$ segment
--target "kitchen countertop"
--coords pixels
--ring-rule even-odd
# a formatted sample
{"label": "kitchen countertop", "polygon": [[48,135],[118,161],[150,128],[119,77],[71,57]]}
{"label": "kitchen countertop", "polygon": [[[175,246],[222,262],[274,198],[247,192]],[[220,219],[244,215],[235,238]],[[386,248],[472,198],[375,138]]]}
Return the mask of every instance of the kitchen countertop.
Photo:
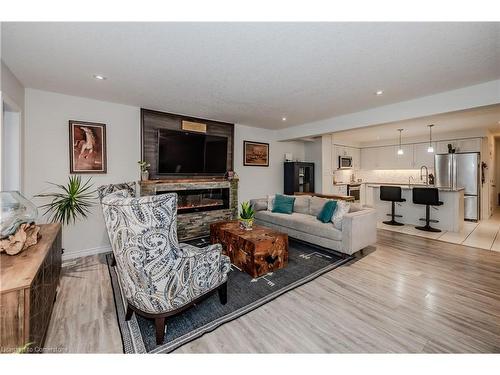
{"label": "kitchen countertop", "polygon": [[[370,187],[379,188],[380,186],[385,185],[395,186],[399,186],[404,190],[410,190],[414,187],[434,187],[433,185],[429,185],[427,186],[424,184],[411,184],[411,188],[408,184],[384,183],[365,183]],[[463,186],[460,188],[453,188],[455,189],[447,188],[438,188],[439,191],[444,192],[458,192],[464,190]]]}

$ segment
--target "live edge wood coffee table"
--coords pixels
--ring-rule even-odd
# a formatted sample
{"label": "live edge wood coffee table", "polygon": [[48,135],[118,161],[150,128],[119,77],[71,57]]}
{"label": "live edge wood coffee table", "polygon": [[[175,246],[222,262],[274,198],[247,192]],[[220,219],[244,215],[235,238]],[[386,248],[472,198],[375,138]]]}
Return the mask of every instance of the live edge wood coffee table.
{"label": "live edge wood coffee table", "polygon": [[223,247],[223,252],[230,257],[232,263],[237,267],[255,278],[285,267],[288,265],[288,235],[269,228],[254,224],[253,229],[249,231],[240,229],[238,221],[221,222],[210,224],[210,237],[211,243],[221,243]]}

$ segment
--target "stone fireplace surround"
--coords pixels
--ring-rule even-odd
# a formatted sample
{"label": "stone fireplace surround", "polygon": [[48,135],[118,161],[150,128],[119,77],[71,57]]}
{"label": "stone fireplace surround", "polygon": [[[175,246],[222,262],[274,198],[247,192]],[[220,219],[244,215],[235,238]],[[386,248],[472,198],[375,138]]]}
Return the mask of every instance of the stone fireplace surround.
{"label": "stone fireplace surround", "polygon": [[202,210],[195,212],[184,212],[178,210],[177,220],[178,224],[177,232],[179,240],[183,241],[210,235],[210,224],[218,221],[233,220],[237,218],[238,212],[238,179],[231,180],[215,177],[213,178],[202,178],[191,179],[187,178],[179,179],[149,180],[140,182],[140,196],[163,194],[161,193],[191,190],[220,189],[229,188],[229,208],[206,210]]}

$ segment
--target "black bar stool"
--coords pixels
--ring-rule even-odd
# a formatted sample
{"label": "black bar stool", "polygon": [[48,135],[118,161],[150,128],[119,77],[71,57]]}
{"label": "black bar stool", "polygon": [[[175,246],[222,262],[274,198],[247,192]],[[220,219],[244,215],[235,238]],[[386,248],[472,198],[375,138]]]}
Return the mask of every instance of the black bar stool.
{"label": "black bar stool", "polygon": [[419,220],[425,220],[426,223],[425,226],[417,226],[416,229],[431,232],[441,232],[441,230],[434,228],[430,226],[430,222],[436,223],[440,221],[436,220],[430,220],[430,206],[438,206],[443,205],[443,202],[439,201],[439,192],[437,188],[427,188],[413,187],[413,204],[419,204],[426,205],[426,219],[422,218]]}
{"label": "black bar stool", "polygon": [[401,187],[397,186],[380,186],[380,200],[384,201],[388,201],[392,202],[392,207],[391,214],[386,214],[391,217],[391,221],[384,221],[383,223],[388,225],[401,226],[405,224],[395,221],[395,217],[402,217],[402,215],[395,215],[395,202],[404,202],[407,200],[402,198],[402,192]]}

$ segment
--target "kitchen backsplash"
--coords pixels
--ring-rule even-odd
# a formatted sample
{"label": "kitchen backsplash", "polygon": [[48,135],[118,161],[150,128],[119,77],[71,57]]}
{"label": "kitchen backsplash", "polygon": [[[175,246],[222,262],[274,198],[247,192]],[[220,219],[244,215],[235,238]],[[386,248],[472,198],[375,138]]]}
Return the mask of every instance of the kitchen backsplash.
{"label": "kitchen backsplash", "polygon": [[[411,169],[409,170],[338,170],[334,172],[335,180],[338,183],[345,183],[350,182],[352,173],[354,173],[355,179],[362,179],[363,182],[370,182],[377,183],[375,182],[388,183],[407,183],[410,176],[414,178],[416,183],[420,182],[420,169]],[[429,173],[433,173],[433,169],[429,169]]]}

